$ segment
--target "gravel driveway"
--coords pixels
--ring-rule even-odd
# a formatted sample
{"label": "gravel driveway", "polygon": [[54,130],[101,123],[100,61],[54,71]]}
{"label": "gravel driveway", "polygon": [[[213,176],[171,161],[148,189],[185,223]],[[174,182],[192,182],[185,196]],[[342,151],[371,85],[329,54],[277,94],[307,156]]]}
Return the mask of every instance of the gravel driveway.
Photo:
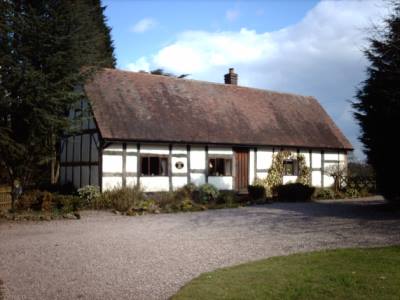
{"label": "gravel driveway", "polygon": [[82,220],[66,220],[43,222],[0,223],[0,278],[4,283],[5,299],[165,299],[172,295],[185,283],[201,273],[221,267],[277,255],[328,248],[400,244],[400,213],[389,210],[380,199],[367,201],[325,203],[276,203],[270,205],[189,213],[150,215],[138,217],[117,216],[106,212],[83,212]]}

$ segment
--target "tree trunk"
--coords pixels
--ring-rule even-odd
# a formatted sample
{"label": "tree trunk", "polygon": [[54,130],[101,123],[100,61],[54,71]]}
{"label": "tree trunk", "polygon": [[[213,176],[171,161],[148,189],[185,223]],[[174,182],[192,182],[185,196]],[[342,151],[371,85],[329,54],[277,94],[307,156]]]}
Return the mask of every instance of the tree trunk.
{"label": "tree trunk", "polygon": [[53,155],[51,162],[51,184],[57,184],[59,180],[60,164],[58,157],[59,157],[59,144],[57,143],[55,135],[52,135],[52,139]]}

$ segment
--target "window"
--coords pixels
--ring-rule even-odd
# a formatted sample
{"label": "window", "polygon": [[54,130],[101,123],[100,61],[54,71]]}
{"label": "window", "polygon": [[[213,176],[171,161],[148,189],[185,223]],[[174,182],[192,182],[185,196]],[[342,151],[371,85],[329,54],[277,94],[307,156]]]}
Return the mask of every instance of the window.
{"label": "window", "polygon": [[283,163],[283,172],[285,176],[297,176],[297,160],[285,160]]}
{"label": "window", "polygon": [[141,175],[146,176],[167,176],[168,174],[168,158],[166,157],[149,156],[147,157],[142,157],[141,160]]}
{"label": "window", "polygon": [[232,159],[218,158],[210,158],[212,159],[209,159],[208,171],[209,169],[208,175],[211,176],[232,176]]}

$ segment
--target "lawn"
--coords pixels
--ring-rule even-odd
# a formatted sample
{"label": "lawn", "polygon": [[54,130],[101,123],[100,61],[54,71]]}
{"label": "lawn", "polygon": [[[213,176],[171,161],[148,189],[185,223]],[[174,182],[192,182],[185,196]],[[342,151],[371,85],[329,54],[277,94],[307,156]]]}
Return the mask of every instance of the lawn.
{"label": "lawn", "polygon": [[400,299],[400,246],[379,248],[331,250],[277,257],[217,270],[213,272],[203,274],[183,287],[172,299]]}

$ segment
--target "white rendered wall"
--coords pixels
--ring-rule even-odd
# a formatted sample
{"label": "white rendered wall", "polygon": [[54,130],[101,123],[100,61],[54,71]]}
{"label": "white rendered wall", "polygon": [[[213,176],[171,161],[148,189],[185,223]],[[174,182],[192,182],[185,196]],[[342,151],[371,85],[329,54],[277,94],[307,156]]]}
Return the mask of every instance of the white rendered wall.
{"label": "white rendered wall", "polygon": [[141,145],[140,149],[140,153],[143,154],[149,154],[164,155],[168,155],[169,153],[169,146],[165,145],[147,145],[143,144],[145,145]]}
{"label": "white rendered wall", "polygon": [[[327,175],[325,170],[332,166],[337,166],[338,164],[339,163],[334,163],[328,162],[330,163],[324,163],[324,179],[323,181],[324,187],[331,187],[334,183],[334,178],[331,176]],[[336,157],[338,156],[336,153]]]}
{"label": "white rendered wall", "polygon": [[312,168],[321,168],[321,152],[319,151],[314,151],[313,149],[312,154]]}
{"label": "white rendered wall", "polygon": [[212,184],[213,185],[219,189],[224,190],[229,190],[233,189],[233,177],[231,176],[209,176],[208,179],[208,183]]}
{"label": "white rendered wall", "polygon": [[[188,172],[190,173],[190,182],[199,185],[206,183],[206,155],[205,146],[199,146],[191,145],[189,154],[186,145],[173,145],[171,152],[168,145],[160,145],[140,144],[140,154],[144,154],[168,156],[171,160],[169,165],[172,176],[171,180],[173,190],[187,184]],[[115,152],[112,155],[103,154],[103,172],[108,173],[121,173],[121,177],[107,177],[103,176],[103,187],[107,188],[113,185],[122,186],[122,160],[123,148],[121,143],[111,145],[104,150]],[[255,178],[254,173],[259,178],[264,178],[268,175],[267,170],[271,167],[273,155],[272,148],[266,147],[259,147],[256,152],[250,147],[249,152],[249,184],[252,184]],[[311,174],[312,186],[321,187],[321,150],[313,150],[310,163],[310,151],[305,149],[300,149],[299,153],[305,156],[306,166],[314,168]],[[134,143],[126,145],[126,169],[127,173],[134,174],[126,177],[126,185],[134,185],[137,181],[136,173],[138,168],[137,145]],[[146,191],[166,191],[170,189],[170,181],[168,176],[141,176],[140,183]],[[215,185],[218,189],[233,189],[234,183],[234,176],[208,176],[208,183]],[[341,162],[345,163],[347,160],[345,152],[336,151],[326,151],[324,154],[324,168],[337,162]],[[230,156],[234,161],[234,151],[229,147],[209,147],[208,157],[223,157]],[[327,187],[333,184],[333,178],[325,174],[323,178],[324,186]],[[295,182],[298,176],[284,176],[283,183]],[[180,169],[176,168],[176,162],[182,162],[184,168]],[[297,149],[289,149],[293,155],[297,155]],[[67,167],[66,177],[72,173]],[[74,175],[74,182],[79,179]],[[116,152],[121,152],[121,155],[115,155]],[[82,176],[86,175],[86,170],[84,170]],[[233,162],[233,172],[235,170]],[[190,170],[187,169],[190,164]]]}
{"label": "white rendered wall", "polygon": [[131,156],[127,155],[126,158],[126,172],[135,173],[137,172],[137,156]]}
{"label": "white rendered wall", "polygon": [[128,177],[127,175],[126,180],[126,186],[131,187],[135,186],[137,183],[137,177]]}
{"label": "white rendered wall", "polygon": [[187,177],[179,176],[173,176],[172,179],[172,186],[173,190],[175,190],[187,184]]}
{"label": "white rendered wall", "polygon": [[294,183],[296,182],[297,178],[297,176],[283,176],[283,184]]}
{"label": "white rendered wall", "polygon": [[[172,169],[172,174],[186,174],[187,172],[187,158],[185,157],[176,157],[172,156],[171,161],[172,161],[171,165]],[[183,166],[181,169],[179,169],[176,167],[176,163],[177,163],[180,162],[184,165]]]}
{"label": "white rendered wall", "polygon": [[317,187],[321,187],[321,171],[312,171],[311,185]]}
{"label": "white rendered wall", "polygon": [[205,147],[192,147],[190,153],[190,165],[191,169],[201,170],[205,170],[206,164],[206,154]]}
{"label": "white rendered wall", "polygon": [[267,170],[270,169],[270,168],[272,164],[273,152],[272,148],[258,148],[257,151],[257,160],[256,158],[257,164],[257,178],[263,179],[267,177]]}
{"label": "white rendered wall", "polygon": [[107,172],[118,173],[122,173],[122,161],[123,163],[122,152],[120,156],[114,155],[103,155],[103,173]]}
{"label": "white rendered wall", "polygon": [[190,174],[191,182],[192,183],[193,183],[198,186],[204,184],[206,182],[205,178],[205,174],[199,173],[192,173]]}
{"label": "white rendered wall", "polygon": [[338,161],[339,159],[339,154],[336,150],[336,152],[329,151],[325,151],[324,156],[324,160],[329,160]]}
{"label": "white rendered wall", "polygon": [[172,148],[172,155],[177,154],[187,154],[187,147],[185,146],[180,146],[174,145]]}
{"label": "white rendered wall", "polygon": [[[114,143],[109,145],[103,149],[104,154],[102,156],[102,190],[104,191],[111,190],[117,188],[121,188],[123,185],[122,173],[123,171],[123,145],[120,143]],[[107,176],[106,177],[107,173],[116,173],[111,176]],[[107,151],[112,151],[114,154],[107,154]]]}
{"label": "white rendered wall", "polygon": [[[255,151],[252,149],[250,149],[249,154],[249,180],[248,184],[253,184],[255,177]],[[234,170],[233,171],[234,173]]]}
{"label": "white rendered wall", "polygon": [[105,191],[114,189],[122,187],[122,177],[104,177],[103,175],[102,182],[102,190]]}
{"label": "white rendered wall", "polygon": [[209,147],[208,152],[209,155],[233,155],[233,151],[232,148],[224,147]]}
{"label": "white rendered wall", "polygon": [[143,187],[146,192],[168,191],[169,191],[169,177],[167,176],[149,176],[147,177],[140,177],[140,183],[141,187]]}
{"label": "white rendered wall", "polygon": [[257,169],[268,169],[271,167],[272,163],[273,152],[272,149],[263,148],[259,148],[257,151]]}

